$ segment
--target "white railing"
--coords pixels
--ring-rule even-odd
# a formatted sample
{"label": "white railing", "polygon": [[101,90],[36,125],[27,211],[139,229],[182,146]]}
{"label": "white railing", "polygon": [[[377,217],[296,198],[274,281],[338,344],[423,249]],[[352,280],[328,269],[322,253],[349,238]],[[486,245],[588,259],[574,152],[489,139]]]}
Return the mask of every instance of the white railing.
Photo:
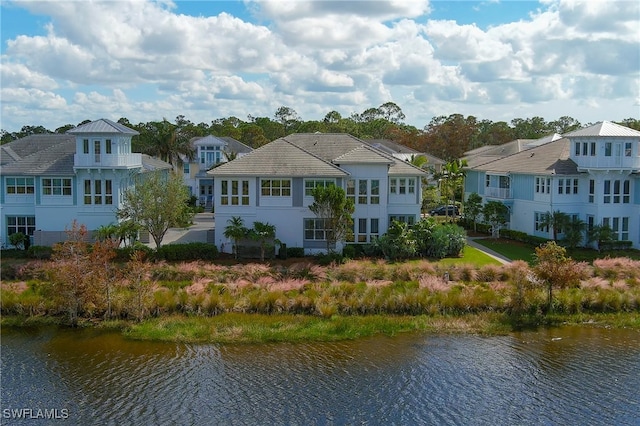
{"label": "white railing", "polygon": [[510,189],[508,188],[486,187],[485,188],[485,195],[489,197],[496,198],[506,199],[511,198],[510,193]]}
{"label": "white railing", "polygon": [[616,169],[633,170],[637,171],[640,170],[640,157],[614,156],[607,157],[597,156],[583,156],[579,157],[571,157],[577,164],[578,168],[601,169]]}
{"label": "white railing", "polygon": [[140,153],[132,153],[130,154],[107,154],[99,155],[79,154],[75,154],[74,159],[74,163],[75,167],[131,167],[140,166],[142,162],[142,158]]}

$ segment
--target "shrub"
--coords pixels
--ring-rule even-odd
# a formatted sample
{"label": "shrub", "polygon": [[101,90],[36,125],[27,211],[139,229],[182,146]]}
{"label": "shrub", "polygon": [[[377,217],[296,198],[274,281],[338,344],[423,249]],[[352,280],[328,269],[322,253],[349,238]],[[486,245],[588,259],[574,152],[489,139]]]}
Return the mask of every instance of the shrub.
{"label": "shrub", "polygon": [[152,258],[154,250],[147,246],[141,243],[138,243],[130,247],[116,248],[116,255],[115,260],[120,261],[126,261],[130,260],[132,256],[136,251],[140,251],[144,253],[146,258]]}
{"label": "shrub", "polygon": [[603,259],[597,259],[593,261],[594,271],[595,275],[611,279],[635,278],[640,277],[640,261],[632,260],[628,258],[605,258]]}
{"label": "shrub", "polygon": [[158,248],[155,255],[156,259],[171,261],[207,260],[214,260],[218,255],[218,250],[216,246],[212,244],[197,242],[181,244],[170,244],[162,246]]}
{"label": "shrub", "polygon": [[30,246],[27,251],[27,255],[29,258],[42,260],[45,259],[50,259],[53,251],[52,247],[44,246]]}
{"label": "shrub", "polygon": [[304,248],[300,247],[287,247],[287,257],[290,258],[297,258],[304,257]]}

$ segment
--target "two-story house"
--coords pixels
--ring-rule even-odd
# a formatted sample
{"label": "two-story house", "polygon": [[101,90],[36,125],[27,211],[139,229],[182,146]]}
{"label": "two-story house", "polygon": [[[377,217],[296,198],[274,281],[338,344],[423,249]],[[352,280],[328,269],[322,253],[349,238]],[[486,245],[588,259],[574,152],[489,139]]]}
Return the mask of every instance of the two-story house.
{"label": "two-story house", "polygon": [[[214,177],[214,200],[216,216],[215,242],[227,252],[231,252],[231,241],[224,237],[224,231],[229,219],[235,216],[241,217],[248,228],[257,221],[269,223],[276,226],[276,237],[290,247],[302,247],[307,254],[326,251],[324,224],[307,207],[313,203],[312,191],[316,186],[336,185],[344,189],[347,197],[353,200],[355,205],[353,234],[355,243],[366,243],[386,232],[392,219],[412,223],[420,219],[421,195],[421,178],[426,175],[424,171],[390,155],[348,134],[314,134],[293,134],[276,140],[233,161],[210,170],[208,174]],[[344,242],[339,242],[335,250],[340,250]]]}
{"label": "two-story house", "polygon": [[142,154],[131,152],[131,138],[139,133],[121,124],[105,119],[100,119],[70,130],[65,134],[50,134],[32,135],[1,146],[0,201],[0,224],[2,243],[9,245],[8,235],[18,232],[30,236],[32,245],[49,245],[66,239],[65,230],[69,228],[74,219],[91,231],[108,224],[117,222],[116,211],[121,205],[123,192],[132,185],[136,174],[159,170],[170,171],[170,164]]}
{"label": "two-story house", "polygon": [[211,135],[203,137],[197,137],[190,140],[191,145],[195,153],[194,159],[190,161],[185,157],[182,158],[183,163],[182,172],[185,184],[189,189],[190,193],[197,196],[199,204],[204,207],[209,208],[213,206],[213,180],[211,176],[207,175],[207,171],[220,164],[242,156],[251,151],[252,148],[230,137],[218,137]]}
{"label": "two-story house", "polygon": [[465,197],[474,192],[482,196],[485,202],[491,200],[500,201],[509,207],[509,228],[550,239],[554,233],[544,222],[545,213],[559,211],[581,219],[590,227],[597,225],[607,225],[618,240],[630,240],[635,248],[640,248],[640,132],[611,122],[604,121],[566,134],[561,139],[553,138],[548,142],[532,145],[528,149],[520,150],[512,154],[483,162],[479,161],[468,169],[465,184]]}

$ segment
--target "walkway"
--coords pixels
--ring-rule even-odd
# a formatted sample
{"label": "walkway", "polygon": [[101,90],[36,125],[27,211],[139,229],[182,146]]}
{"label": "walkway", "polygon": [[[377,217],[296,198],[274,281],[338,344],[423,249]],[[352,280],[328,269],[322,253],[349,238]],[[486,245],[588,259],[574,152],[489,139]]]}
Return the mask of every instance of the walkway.
{"label": "walkway", "polygon": [[[166,233],[162,241],[162,245],[165,245],[173,243],[179,244],[183,243],[200,242],[204,243],[209,242],[213,243],[213,235],[212,235],[215,223],[214,220],[213,213],[210,212],[206,213],[197,213],[193,219],[194,224],[187,228],[169,228]],[[155,248],[155,244],[152,237],[147,245],[150,247]],[[211,233],[208,241],[208,233]]]}
{"label": "walkway", "polygon": [[475,248],[483,252],[489,256],[495,259],[504,264],[510,263],[512,260],[480,244],[475,241],[477,239],[482,239],[486,237],[467,237],[467,245]]}

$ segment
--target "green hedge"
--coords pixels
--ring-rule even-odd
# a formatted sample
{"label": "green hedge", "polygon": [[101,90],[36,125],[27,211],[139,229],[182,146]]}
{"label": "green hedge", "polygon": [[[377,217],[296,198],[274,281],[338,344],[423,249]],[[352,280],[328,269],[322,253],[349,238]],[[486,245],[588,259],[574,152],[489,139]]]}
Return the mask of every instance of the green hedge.
{"label": "green hedge", "polygon": [[197,242],[192,243],[178,244],[169,244],[161,246],[158,248],[154,256],[157,260],[176,261],[205,260],[215,260],[218,256],[218,250],[216,246],[212,244]]}
{"label": "green hedge", "polygon": [[633,242],[628,240],[623,240],[617,241],[607,241],[599,242],[598,246],[600,250],[624,250],[632,248]]}
{"label": "green hedge", "polygon": [[304,257],[304,248],[300,247],[287,247],[286,251],[287,253],[287,257],[290,258],[297,258]]}

